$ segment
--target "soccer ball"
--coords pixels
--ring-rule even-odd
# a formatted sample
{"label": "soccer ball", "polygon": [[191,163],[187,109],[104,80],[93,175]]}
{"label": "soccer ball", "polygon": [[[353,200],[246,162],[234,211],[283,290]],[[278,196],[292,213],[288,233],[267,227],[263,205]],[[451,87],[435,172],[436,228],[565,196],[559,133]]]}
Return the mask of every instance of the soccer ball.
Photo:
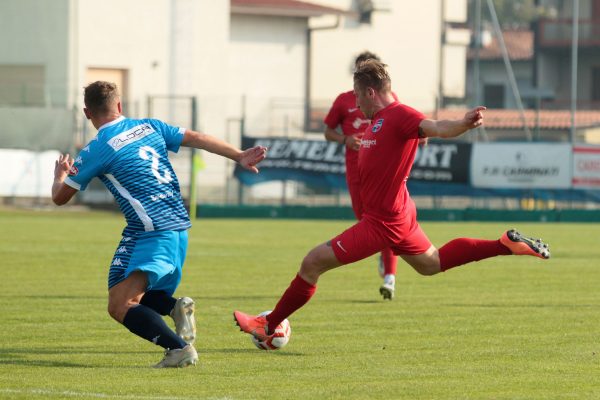
{"label": "soccer ball", "polygon": [[[289,321],[285,318],[276,328],[273,336],[268,339],[264,341],[259,340],[253,336],[250,337],[253,343],[258,349],[265,350],[277,350],[285,346],[288,342],[290,338],[291,334],[291,327]],[[270,311],[265,311],[259,314],[259,316],[265,316],[272,312]]]}

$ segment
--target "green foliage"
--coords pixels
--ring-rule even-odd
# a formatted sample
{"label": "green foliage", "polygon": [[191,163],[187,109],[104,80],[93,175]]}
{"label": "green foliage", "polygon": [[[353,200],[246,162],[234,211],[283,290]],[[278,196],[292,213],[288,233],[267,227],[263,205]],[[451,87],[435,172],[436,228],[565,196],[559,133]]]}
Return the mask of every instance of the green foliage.
{"label": "green foliage", "polygon": [[[0,398],[5,399],[135,399],[158,400],[209,399],[585,399],[600,398],[600,322],[598,318],[600,270],[598,266],[600,227],[596,224],[519,224],[521,231],[541,236],[552,245],[553,257],[549,262],[529,257],[497,257],[431,277],[421,277],[400,261],[396,300],[386,303],[379,298],[376,259],[372,258],[325,274],[312,301],[290,318],[293,332],[289,346],[277,352],[261,352],[233,325],[232,310],[256,312],[271,309],[296,272],[305,252],[347,227],[348,222],[330,221],[242,220],[197,220],[192,231],[183,282],[177,294],[193,296],[197,302],[199,366],[180,370],[155,370],[148,367],[161,359],[161,348],[135,337],[106,314],[106,275],[123,223],[119,216],[101,213],[0,212],[0,253],[3,273],[0,282],[2,337],[0,344]],[[457,236],[495,238],[512,224],[482,223],[424,223],[424,228],[433,242],[440,245]]]}

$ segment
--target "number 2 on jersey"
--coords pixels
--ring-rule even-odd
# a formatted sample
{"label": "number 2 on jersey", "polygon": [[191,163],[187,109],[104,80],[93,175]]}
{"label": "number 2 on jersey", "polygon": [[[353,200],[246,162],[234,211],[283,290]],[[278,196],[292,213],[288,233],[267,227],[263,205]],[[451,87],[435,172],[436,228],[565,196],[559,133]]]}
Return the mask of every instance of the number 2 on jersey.
{"label": "number 2 on jersey", "polygon": [[173,179],[169,171],[165,171],[164,177],[159,173],[159,162],[160,154],[157,153],[155,149],[149,146],[144,146],[139,149],[139,155],[142,159],[147,160],[152,158],[151,164],[152,174],[157,178],[158,182],[162,184],[171,182]]}

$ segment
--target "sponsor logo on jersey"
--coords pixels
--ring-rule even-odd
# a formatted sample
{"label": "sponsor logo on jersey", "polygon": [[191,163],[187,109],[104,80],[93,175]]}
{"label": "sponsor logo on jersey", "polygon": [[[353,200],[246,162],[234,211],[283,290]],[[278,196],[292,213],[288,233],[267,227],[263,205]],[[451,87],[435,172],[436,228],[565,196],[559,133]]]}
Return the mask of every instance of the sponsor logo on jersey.
{"label": "sponsor logo on jersey", "polygon": [[164,199],[173,197],[174,195],[174,191],[170,190],[156,195],[150,195],[150,197],[153,202]]}
{"label": "sponsor logo on jersey", "polygon": [[381,119],[379,119],[374,123],[372,129],[370,130],[374,133],[376,133],[381,130],[384,120],[382,117]]}
{"label": "sponsor logo on jersey", "polygon": [[74,164],[70,169],[68,173],[69,176],[74,176],[78,174],[78,169]]}
{"label": "sponsor logo on jersey", "polygon": [[375,139],[367,140],[363,139],[362,141],[361,139],[361,147],[368,148],[369,148],[376,145],[376,141]]}
{"label": "sponsor logo on jersey", "polygon": [[151,125],[144,123],[121,133],[114,137],[108,140],[107,144],[117,151],[124,147],[141,139],[155,132]]}
{"label": "sponsor logo on jersey", "polygon": [[352,125],[354,129],[358,129],[364,124],[369,124],[370,122],[371,121],[367,119],[357,118],[353,121]]}

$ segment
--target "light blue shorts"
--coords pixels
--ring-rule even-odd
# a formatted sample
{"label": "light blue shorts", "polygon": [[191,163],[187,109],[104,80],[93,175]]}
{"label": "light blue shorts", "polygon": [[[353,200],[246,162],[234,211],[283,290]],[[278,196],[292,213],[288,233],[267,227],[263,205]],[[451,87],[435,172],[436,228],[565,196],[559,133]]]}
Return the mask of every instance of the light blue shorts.
{"label": "light blue shorts", "polygon": [[141,232],[134,235],[124,236],[119,244],[112,260],[108,278],[108,285],[109,289],[125,279],[134,271],[141,271],[146,273],[148,281],[147,290],[163,290],[170,295],[174,293],[180,282],[187,249],[188,237],[187,231],[154,231],[150,232]]}

